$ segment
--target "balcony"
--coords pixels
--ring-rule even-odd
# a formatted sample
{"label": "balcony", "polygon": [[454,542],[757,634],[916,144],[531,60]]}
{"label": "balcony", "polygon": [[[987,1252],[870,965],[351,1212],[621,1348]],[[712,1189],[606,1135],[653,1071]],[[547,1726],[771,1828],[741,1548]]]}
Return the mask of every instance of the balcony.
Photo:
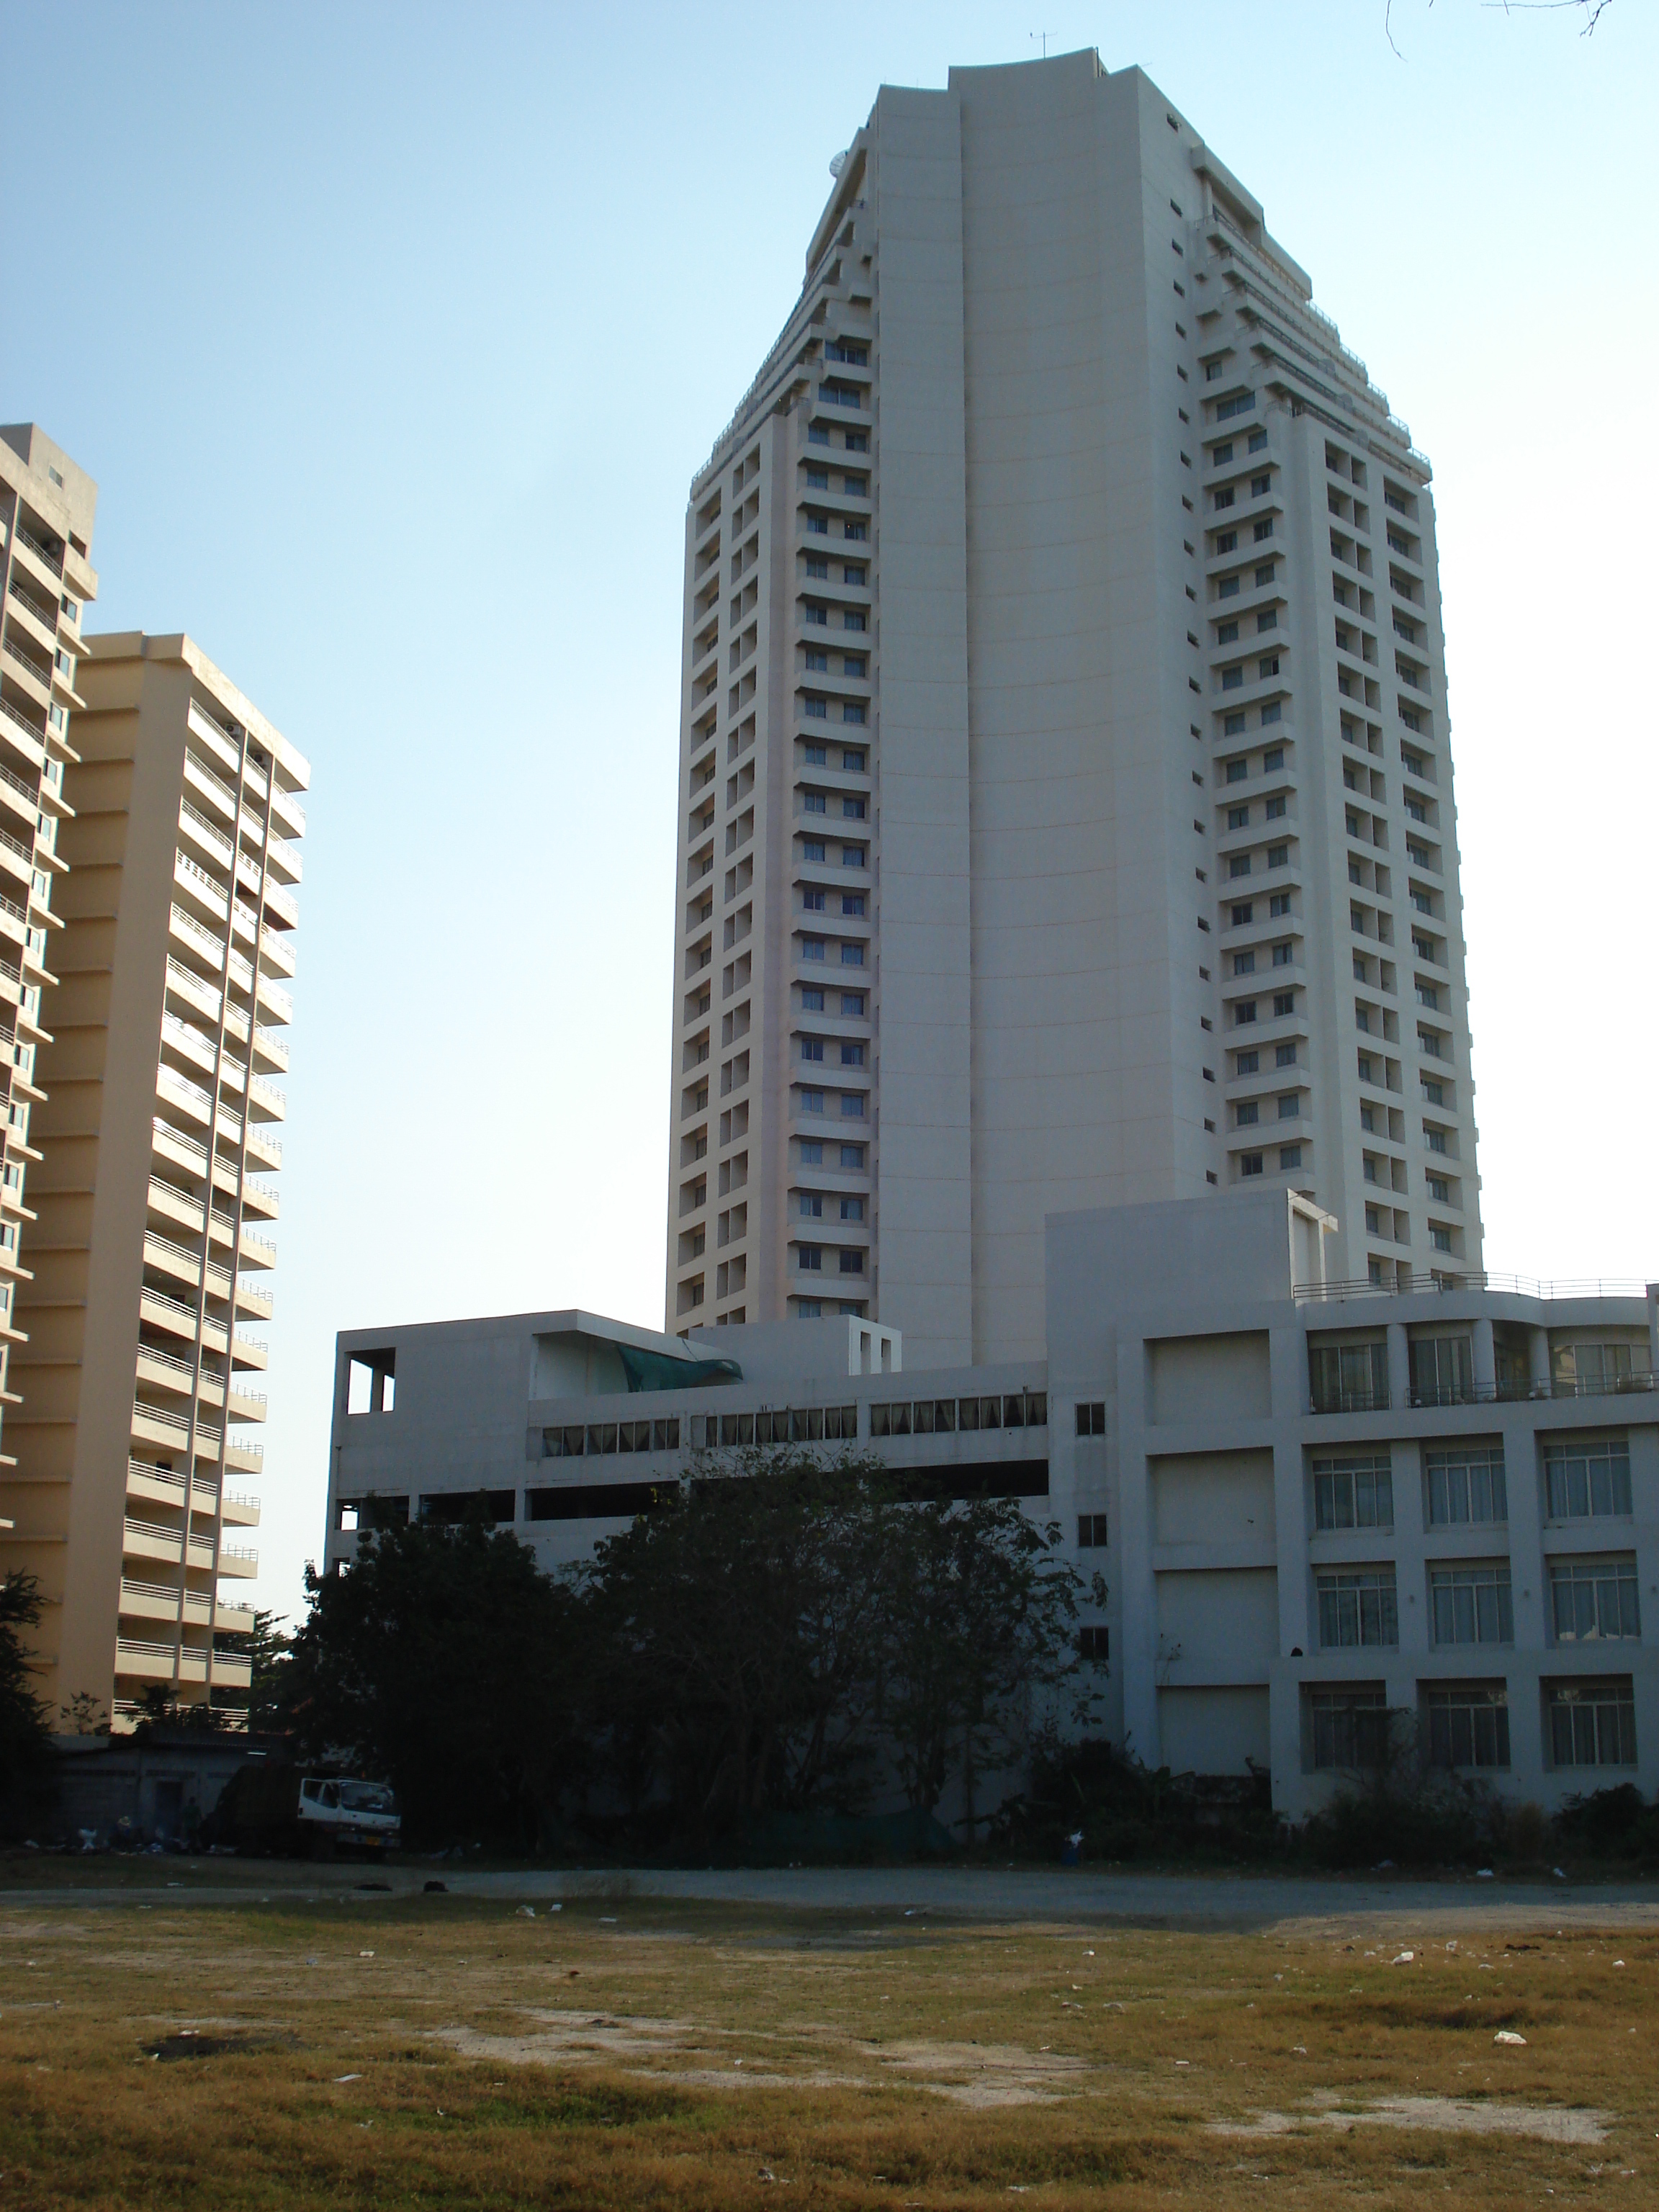
{"label": "balcony", "polygon": [[246,1133],[246,1148],[247,1158],[273,1170],[280,1170],[283,1158],[283,1145],[270,1131],[267,1126],[258,1123],[250,1123]]}
{"label": "balcony", "polygon": [[[124,1554],[129,1557],[157,1560],[177,1565],[180,1562],[181,1530],[178,1528],[152,1522],[128,1516],[124,1522]],[[210,1570],[213,1565],[211,1540],[192,1534],[189,1541],[189,1565],[192,1569]],[[258,1570],[245,1567],[222,1571],[251,1574]]]}
{"label": "balcony", "polygon": [[[117,1638],[115,1671],[116,1676],[155,1680],[172,1680],[174,1675],[174,1645],[125,1638]],[[190,1664],[191,1653],[180,1654],[179,1680],[205,1680],[204,1665],[198,1660],[192,1671]]]}
{"label": "balcony", "polygon": [[[120,1585],[119,1612],[121,1618],[173,1621],[179,1618],[179,1588],[124,1577]],[[184,1620],[187,1625],[200,1627],[210,1626],[223,1632],[251,1632],[255,1623],[253,1608],[224,1602],[214,1603],[206,1591],[188,1589],[184,1594]]]}

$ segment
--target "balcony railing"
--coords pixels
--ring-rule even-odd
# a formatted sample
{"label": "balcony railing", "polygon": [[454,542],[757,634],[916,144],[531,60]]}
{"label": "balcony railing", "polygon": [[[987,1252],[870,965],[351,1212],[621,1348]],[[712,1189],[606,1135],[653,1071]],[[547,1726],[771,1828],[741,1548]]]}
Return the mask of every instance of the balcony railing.
{"label": "balcony railing", "polygon": [[1309,1409],[1314,1414],[1340,1414],[1388,1411],[1391,1401],[1389,1389],[1385,1386],[1381,1388],[1321,1389],[1311,1391]]}
{"label": "balcony railing", "polygon": [[46,688],[50,688],[52,678],[51,662],[40,663],[17,643],[8,630],[3,640],[3,650],[25,668],[33,679]]}
{"label": "balcony railing", "polygon": [[1375,1282],[1362,1279],[1293,1285],[1292,1295],[1298,1303],[1316,1303],[1364,1297],[1389,1297],[1426,1293],[1485,1291],[1547,1300],[1625,1297],[1645,1297],[1647,1285],[1639,1279],[1588,1279],[1549,1280],[1479,1272],[1445,1269],[1413,1273],[1407,1279]]}
{"label": "balcony railing", "polygon": [[37,726],[9,702],[0,697],[0,714],[27,735],[34,745],[43,749],[46,742],[46,730],[44,722]]}
{"label": "balcony railing", "polygon": [[231,835],[204,815],[187,800],[180,800],[180,813],[208,838],[216,849],[222,849],[228,862],[230,859],[234,850]]}
{"label": "balcony railing", "polygon": [[226,887],[207,871],[180,851],[175,850],[175,866],[204,884],[219,902],[223,902],[228,896]]}
{"label": "balcony railing", "polygon": [[173,924],[213,954],[216,965],[222,963],[225,947],[222,941],[192,916],[174,904],[171,908],[171,918]]}
{"label": "balcony railing", "polygon": [[60,578],[63,573],[63,555],[61,551],[53,552],[47,544],[25,526],[19,524],[16,527],[16,535],[30,550]]}
{"label": "balcony railing", "polygon": [[[1586,1377],[1556,1377],[1547,1382],[1518,1378],[1411,1387],[1406,1401],[1413,1410],[1447,1409],[1462,1406],[1531,1402],[1650,1394],[1659,1389],[1659,1379],[1650,1369],[1637,1369],[1626,1374]],[[1389,1394],[1362,1391],[1313,1393],[1308,1408],[1312,1414],[1364,1413],[1389,1409]]]}

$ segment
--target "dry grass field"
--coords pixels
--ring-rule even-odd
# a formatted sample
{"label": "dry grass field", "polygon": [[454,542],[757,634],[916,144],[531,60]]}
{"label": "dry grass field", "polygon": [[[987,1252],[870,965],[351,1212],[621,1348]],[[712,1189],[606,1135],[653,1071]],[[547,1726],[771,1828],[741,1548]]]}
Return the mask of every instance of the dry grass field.
{"label": "dry grass field", "polygon": [[268,1897],[185,1904],[163,1886],[178,1863],[122,1895],[70,1893],[0,1905],[0,2212],[162,2206],[234,2212],[274,2207],[986,2207],[1022,2194],[1041,2207],[1594,2203],[1613,2212],[1659,2202],[1659,1935],[1606,1929],[1507,1934],[1484,1911],[1462,1938],[1290,1929],[1192,1934],[1113,1925],[945,1923],[935,1917],[594,1898],[526,1917],[509,1900],[272,1887]]}

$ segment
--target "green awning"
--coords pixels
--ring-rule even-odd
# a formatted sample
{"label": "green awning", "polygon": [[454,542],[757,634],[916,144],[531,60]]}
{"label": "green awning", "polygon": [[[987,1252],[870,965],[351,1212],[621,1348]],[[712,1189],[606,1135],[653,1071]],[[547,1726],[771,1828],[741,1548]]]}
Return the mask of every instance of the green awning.
{"label": "green awning", "polygon": [[701,1359],[681,1358],[669,1354],[618,1344],[616,1347],[622,1362],[630,1393],[685,1389],[706,1383],[742,1381],[741,1367],[736,1360],[724,1358]]}

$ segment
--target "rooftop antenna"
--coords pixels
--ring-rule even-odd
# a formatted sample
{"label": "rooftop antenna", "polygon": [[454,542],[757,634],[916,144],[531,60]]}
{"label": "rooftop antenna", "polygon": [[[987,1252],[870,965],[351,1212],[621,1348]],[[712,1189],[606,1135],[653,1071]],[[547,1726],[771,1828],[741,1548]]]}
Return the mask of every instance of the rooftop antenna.
{"label": "rooftop antenna", "polygon": [[839,179],[846,167],[848,157],[848,151],[844,150],[836,153],[830,159],[829,170],[833,179]]}
{"label": "rooftop antenna", "polygon": [[1028,34],[1030,40],[1035,41],[1041,40],[1042,58],[1046,58],[1046,43],[1047,34],[1046,30],[1039,33],[1032,33]]}

